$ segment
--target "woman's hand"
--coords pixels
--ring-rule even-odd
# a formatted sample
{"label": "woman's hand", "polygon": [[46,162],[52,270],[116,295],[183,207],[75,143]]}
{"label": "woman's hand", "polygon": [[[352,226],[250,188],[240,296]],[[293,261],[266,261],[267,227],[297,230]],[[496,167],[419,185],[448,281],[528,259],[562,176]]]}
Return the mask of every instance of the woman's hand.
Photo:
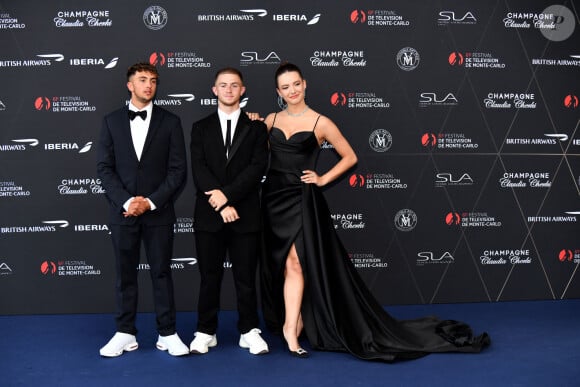
{"label": "woman's hand", "polygon": [[323,179],[314,171],[310,170],[306,170],[302,171],[303,175],[301,177],[301,181],[307,184],[315,184],[320,187],[324,185]]}

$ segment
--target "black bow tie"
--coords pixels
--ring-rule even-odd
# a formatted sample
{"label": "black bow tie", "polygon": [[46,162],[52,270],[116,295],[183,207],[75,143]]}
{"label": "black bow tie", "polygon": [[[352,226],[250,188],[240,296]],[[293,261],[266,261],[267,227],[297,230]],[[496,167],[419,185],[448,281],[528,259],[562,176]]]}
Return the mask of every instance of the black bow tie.
{"label": "black bow tie", "polygon": [[147,112],[146,110],[142,111],[135,111],[129,110],[128,113],[129,117],[131,121],[136,117],[139,116],[144,120],[145,120],[147,116]]}

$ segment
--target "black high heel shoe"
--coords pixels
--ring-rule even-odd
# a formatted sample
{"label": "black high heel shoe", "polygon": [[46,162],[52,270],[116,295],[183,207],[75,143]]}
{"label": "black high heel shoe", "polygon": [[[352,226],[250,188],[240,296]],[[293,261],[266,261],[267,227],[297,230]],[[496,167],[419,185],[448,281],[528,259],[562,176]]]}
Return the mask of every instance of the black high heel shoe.
{"label": "black high heel shoe", "polygon": [[282,333],[282,337],[281,337],[283,345],[287,348],[290,354],[291,355],[295,357],[302,358],[307,358],[309,357],[309,353],[301,347],[300,347],[295,351],[290,350],[286,339]]}
{"label": "black high heel shoe", "polygon": [[307,358],[309,357],[309,353],[305,350],[303,348],[299,347],[296,351],[289,350],[290,354],[295,357],[302,358]]}

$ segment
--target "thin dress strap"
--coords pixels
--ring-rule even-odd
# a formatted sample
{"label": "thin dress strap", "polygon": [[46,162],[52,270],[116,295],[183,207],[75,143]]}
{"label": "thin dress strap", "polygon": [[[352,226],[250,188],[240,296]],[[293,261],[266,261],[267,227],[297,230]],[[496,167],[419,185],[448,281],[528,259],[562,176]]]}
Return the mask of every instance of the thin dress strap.
{"label": "thin dress strap", "polygon": [[312,132],[314,133],[318,122],[321,116],[320,114],[319,116],[318,116],[313,129]]}
{"label": "thin dress strap", "polygon": [[274,124],[277,116],[277,112],[276,112],[272,123],[272,127],[274,127]]}

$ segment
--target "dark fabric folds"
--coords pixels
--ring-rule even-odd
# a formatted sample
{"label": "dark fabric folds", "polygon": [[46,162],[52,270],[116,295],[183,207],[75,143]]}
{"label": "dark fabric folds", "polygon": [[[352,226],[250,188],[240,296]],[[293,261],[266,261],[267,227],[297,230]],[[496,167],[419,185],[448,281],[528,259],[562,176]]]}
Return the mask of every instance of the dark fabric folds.
{"label": "dark fabric folds", "polygon": [[378,302],[357,272],[335,231],[328,207],[320,189],[316,185],[300,183],[300,170],[314,168],[319,147],[312,133],[289,139],[281,136],[281,131],[271,132],[272,165],[264,187],[263,204],[265,219],[265,249],[261,276],[262,302],[265,320],[269,329],[279,333],[284,320],[283,288],[285,259],[291,246],[295,242],[304,275],[305,284],[302,311],[305,333],[313,349],[331,351],[347,351],[361,359],[391,362],[398,360],[418,358],[434,352],[478,352],[491,343],[486,333],[475,337],[467,324],[451,320],[441,320],[435,317],[427,317],[411,320],[398,320],[389,315]]}

